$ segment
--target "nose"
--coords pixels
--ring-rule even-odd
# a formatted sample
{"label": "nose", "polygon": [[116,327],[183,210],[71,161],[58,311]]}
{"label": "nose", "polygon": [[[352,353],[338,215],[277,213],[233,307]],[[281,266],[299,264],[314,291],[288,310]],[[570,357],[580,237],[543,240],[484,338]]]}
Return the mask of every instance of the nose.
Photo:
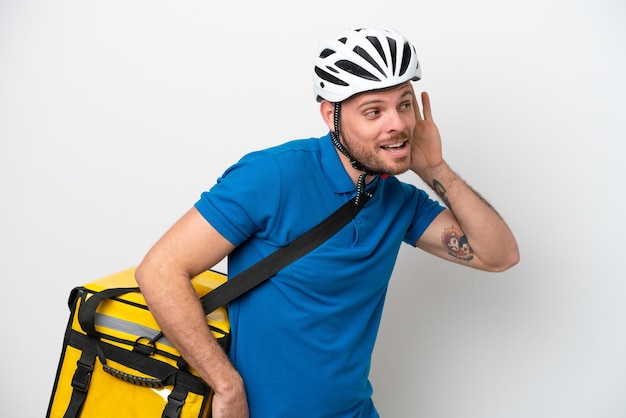
{"label": "nose", "polygon": [[387,130],[390,132],[403,132],[407,127],[407,122],[405,119],[405,115],[394,109],[388,112],[387,117]]}

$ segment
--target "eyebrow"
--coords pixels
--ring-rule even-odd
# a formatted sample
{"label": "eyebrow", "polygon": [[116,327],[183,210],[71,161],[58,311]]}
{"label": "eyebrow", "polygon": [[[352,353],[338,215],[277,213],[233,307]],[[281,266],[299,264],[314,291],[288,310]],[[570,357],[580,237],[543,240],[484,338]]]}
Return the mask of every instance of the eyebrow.
{"label": "eyebrow", "polygon": [[[384,100],[376,98],[374,98],[374,99],[366,101],[366,102],[359,104],[357,108],[362,108],[362,107],[380,103],[385,101]],[[400,99],[404,99],[406,96],[410,96],[411,94],[411,90],[406,90],[400,97]]]}

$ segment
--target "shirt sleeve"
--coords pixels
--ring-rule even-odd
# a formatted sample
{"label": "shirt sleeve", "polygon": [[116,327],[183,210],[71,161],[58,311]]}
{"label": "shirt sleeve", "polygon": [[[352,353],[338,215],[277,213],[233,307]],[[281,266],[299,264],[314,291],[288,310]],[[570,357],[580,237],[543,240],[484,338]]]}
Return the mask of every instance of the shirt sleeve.
{"label": "shirt sleeve", "polygon": [[202,193],[195,207],[212,226],[233,245],[238,246],[252,235],[267,228],[267,224],[275,213],[276,207],[280,194],[280,171],[274,158],[263,152],[259,151],[245,156],[237,163],[226,170],[210,190]]}
{"label": "shirt sleeve", "polygon": [[408,244],[415,246],[417,241],[436,217],[445,209],[438,201],[431,199],[425,191],[415,188],[416,194],[415,198],[417,198],[415,214],[411,226],[408,230],[403,240]]}

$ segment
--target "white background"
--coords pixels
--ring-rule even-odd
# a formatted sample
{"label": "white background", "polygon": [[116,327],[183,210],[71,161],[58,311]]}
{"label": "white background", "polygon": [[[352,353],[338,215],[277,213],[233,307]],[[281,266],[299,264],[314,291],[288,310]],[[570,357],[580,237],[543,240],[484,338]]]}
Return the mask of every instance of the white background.
{"label": "white background", "polygon": [[[626,416],[626,279],[621,263],[625,255],[624,185],[626,70],[626,5],[620,0],[505,0],[377,1],[359,0],[205,2],[195,1],[1,1],[0,6],[0,273],[0,393],[2,416],[31,418],[45,415],[68,315],[66,300],[72,287],[136,264],[162,233],[243,153],[292,139],[326,134],[312,93],[311,68],[317,44],[350,26],[378,24],[397,28],[415,43],[424,74],[416,89],[430,91],[448,162],[499,210],[517,235],[522,257],[520,264],[504,274],[481,273],[443,262],[404,246],[391,285],[371,373],[377,405],[383,417],[468,418],[620,418]],[[403,179],[421,185],[412,174]]]}

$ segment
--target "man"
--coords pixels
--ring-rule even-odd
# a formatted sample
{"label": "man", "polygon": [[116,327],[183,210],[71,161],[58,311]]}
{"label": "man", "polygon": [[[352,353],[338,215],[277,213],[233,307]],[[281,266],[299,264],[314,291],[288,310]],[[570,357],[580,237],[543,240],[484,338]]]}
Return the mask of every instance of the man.
{"label": "man", "polygon": [[[487,271],[502,271],[518,263],[519,254],[514,236],[496,211],[456,174],[442,157],[440,136],[432,117],[429,95],[421,93],[421,112],[411,82],[421,79],[421,71],[413,46],[394,30],[366,28],[347,31],[321,47],[314,69],[314,87],[322,117],[330,131],[325,137],[295,141],[250,154],[226,171],[214,186],[150,250],[136,272],[137,279],[153,313],[168,338],[214,390],[213,417],[377,417],[368,380],[369,367],[387,287],[400,245],[403,241],[444,259]],[[320,222],[356,194],[360,198],[367,194],[372,195],[355,219],[324,244],[229,305],[233,339],[229,358],[223,353],[209,332],[197,297],[188,280],[228,256],[230,277],[235,275]],[[448,208],[428,198],[426,193],[393,177],[410,169],[434,189]]]}

